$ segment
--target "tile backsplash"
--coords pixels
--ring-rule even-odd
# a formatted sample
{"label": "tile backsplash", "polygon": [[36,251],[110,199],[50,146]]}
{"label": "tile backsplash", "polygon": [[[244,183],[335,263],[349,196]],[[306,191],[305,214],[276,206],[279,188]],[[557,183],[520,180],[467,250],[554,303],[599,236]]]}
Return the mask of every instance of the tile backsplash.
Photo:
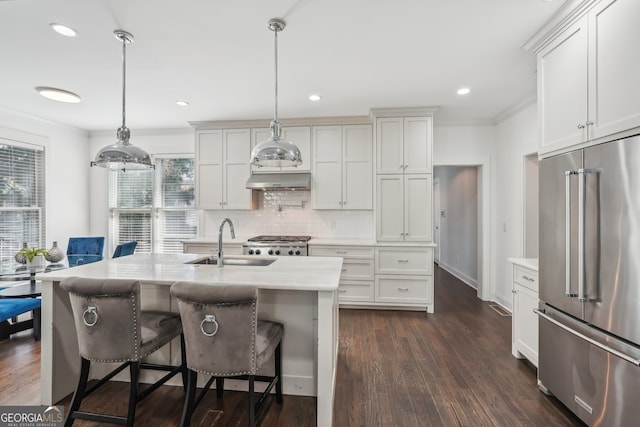
{"label": "tile backsplash", "polygon": [[258,210],[236,210],[202,211],[202,224],[200,232],[200,237],[216,237],[220,222],[226,217],[231,218],[234,223],[236,232],[239,236],[249,237],[257,235],[309,235],[315,238],[373,238],[375,234],[373,218],[373,210],[311,210],[310,191],[267,191],[258,193]]}

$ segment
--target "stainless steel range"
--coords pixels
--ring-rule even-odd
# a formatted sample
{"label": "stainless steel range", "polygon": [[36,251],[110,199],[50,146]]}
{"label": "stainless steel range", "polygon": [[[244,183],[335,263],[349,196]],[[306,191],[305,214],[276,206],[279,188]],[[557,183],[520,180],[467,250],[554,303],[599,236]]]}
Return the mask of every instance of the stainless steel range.
{"label": "stainless steel range", "polygon": [[248,239],[247,243],[243,244],[243,255],[262,255],[285,256],[308,256],[308,241],[312,238],[309,236],[276,236],[262,235]]}

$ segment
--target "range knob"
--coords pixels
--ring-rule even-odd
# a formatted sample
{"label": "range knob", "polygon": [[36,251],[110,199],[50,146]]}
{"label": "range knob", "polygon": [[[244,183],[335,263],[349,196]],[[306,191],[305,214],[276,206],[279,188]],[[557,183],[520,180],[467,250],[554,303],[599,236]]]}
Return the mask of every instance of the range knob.
{"label": "range knob", "polygon": [[253,249],[249,249],[248,252],[249,255],[253,255],[254,254],[254,250]]}
{"label": "range knob", "polygon": [[293,255],[294,251],[293,253],[293,250],[289,250],[288,253],[289,255]]}
{"label": "range knob", "polygon": [[275,253],[275,255],[280,255],[280,250],[276,250]]}
{"label": "range knob", "polygon": [[301,254],[300,250],[296,250],[295,253],[296,255],[300,255]]}
{"label": "range knob", "polygon": [[255,252],[256,255],[260,255],[261,253],[262,252],[258,249],[256,249]]}
{"label": "range knob", "polygon": [[269,249],[268,252],[269,255],[273,255],[273,250]]}

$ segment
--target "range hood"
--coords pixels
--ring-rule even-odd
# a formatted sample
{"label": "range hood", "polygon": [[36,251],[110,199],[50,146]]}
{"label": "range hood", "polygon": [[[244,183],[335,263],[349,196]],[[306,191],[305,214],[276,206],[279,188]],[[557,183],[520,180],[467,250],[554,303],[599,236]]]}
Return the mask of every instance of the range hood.
{"label": "range hood", "polygon": [[263,174],[252,174],[249,178],[246,184],[246,189],[259,190],[309,190],[311,185],[311,173],[265,173]]}

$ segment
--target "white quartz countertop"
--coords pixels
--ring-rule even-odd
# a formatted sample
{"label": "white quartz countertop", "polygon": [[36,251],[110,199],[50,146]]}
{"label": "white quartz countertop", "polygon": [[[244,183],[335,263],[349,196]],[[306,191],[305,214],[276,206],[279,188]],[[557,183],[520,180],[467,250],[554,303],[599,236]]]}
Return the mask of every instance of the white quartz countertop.
{"label": "white quartz countertop", "polygon": [[536,271],[538,271],[538,259],[536,258],[508,258],[508,261],[513,263],[514,264],[522,266],[530,269]]}
{"label": "white quartz countertop", "polygon": [[37,275],[36,279],[46,281],[58,281],[71,276],[104,279],[136,279],[143,283],[170,285],[177,281],[229,284],[242,284],[256,286],[261,289],[316,291],[335,291],[338,287],[342,266],[342,257],[283,257],[229,256],[225,258],[271,258],[276,260],[270,266],[244,266],[226,265],[220,268],[215,265],[186,264],[186,263],[210,255],[204,254],[135,254],[133,255],[116,258]]}

